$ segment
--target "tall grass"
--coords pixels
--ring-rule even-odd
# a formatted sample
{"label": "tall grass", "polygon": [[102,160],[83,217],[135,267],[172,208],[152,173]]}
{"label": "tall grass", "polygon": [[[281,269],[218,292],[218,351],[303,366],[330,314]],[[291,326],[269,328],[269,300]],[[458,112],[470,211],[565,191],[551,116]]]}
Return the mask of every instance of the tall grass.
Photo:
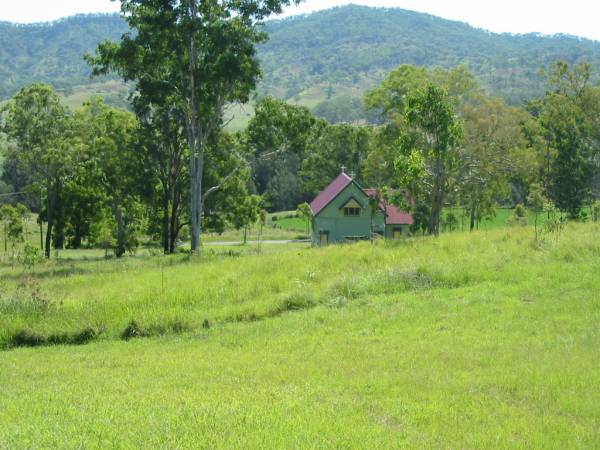
{"label": "tall grass", "polygon": [[564,264],[570,259],[576,260],[598,250],[594,226],[571,225],[562,240],[537,250],[532,245],[531,229],[511,229],[485,233],[447,235],[438,239],[418,238],[375,245],[364,243],[319,249],[297,246],[297,250],[236,258],[216,256],[198,260],[185,256],[133,258],[120,261],[74,261],[49,263],[26,276],[14,269],[5,268],[1,275],[6,287],[0,301],[0,346],[11,346],[15,336],[25,330],[43,336],[80,332],[87,329],[103,330],[102,336],[107,339],[118,338],[133,320],[145,329],[169,330],[172,323],[186,323],[185,329],[199,329],[203,323],[221,323],[257,320],[301,307],[287,307],[300,297],[307,299],[305,308],[334,301],[345,303],[362,297],[386,294],[399,294],[416,289],[427,290],[450,290],[499,282],[528,283],[549,273],[559,278],[569,266]]}
{"label": "tall grass", "polygon": [[[521,228],[400,241],[381,246],[364,243],[320,249],[301,248],[259,256],[217,257],[203,261],[181,258],[132,258],[122,261],[77,261],[67,263],[76,273],[55,272],[62,267],[45,266],[33,277],[49,306],[38,310],[4,305],[0,321],[4,337],[24,326],[39,334],[71,333],[91,325],[106,327],[99,340],[84,346],[64,345],[32,349],[15,349],[0,353],[0,448],[47,447],[258,448],[597,448],[600,444],[600,245],[598,225],[570,224],[559,241],[549,239],[541,245],[533,245],[533,229]],[[5,268],[1,275],[9,293],[16,282],[14,272]]]}

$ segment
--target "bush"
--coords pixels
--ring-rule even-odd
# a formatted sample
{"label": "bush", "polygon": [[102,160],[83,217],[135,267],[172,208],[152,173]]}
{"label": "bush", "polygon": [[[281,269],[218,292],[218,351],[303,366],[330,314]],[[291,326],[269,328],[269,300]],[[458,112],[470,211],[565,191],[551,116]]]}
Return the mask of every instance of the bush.
{"label": "bush", "polygon": [[523,204],[517,204],[513,212],[513,214],[507,221],[508,225],[515,226],[524,226],[528,225],[527,210]]}
{"label": "bush", "polygon": [[443,224],[444,228],[448,231],[453,231],[457,228],[458,222],[458,220],[456,216],[453,212],[448,212],[445,217]]}
{"label": "bush", "polygon": [[513,213],[515,217],[520,218],[526,218],[527,216],[527,211],[524,205],[522,204],[517,204]]}
{"label": "bush", "polygon": [[37,247],[31,245],[27,243],[24,248],[22,252],[19,256],[19,262],[23,265],[24,269],[28,270],[32,270],[36,265],[43,261],[43,256],[41,250]]}

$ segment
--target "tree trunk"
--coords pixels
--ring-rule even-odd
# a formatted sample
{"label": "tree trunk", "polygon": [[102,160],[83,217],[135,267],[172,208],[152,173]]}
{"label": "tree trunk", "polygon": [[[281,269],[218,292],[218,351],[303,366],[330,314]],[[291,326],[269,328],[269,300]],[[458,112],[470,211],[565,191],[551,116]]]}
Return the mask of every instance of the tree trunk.
{"label": "tree trunk", "polygon": [[115,255],[119,258],[125,254],[126,248],[126,243],[125,228],[122,211],[120,207],[113,203],[113,212],[115,217],[115,221],[117,226],[117,242],[115,251]]}
{"label": "tree trunk", "polygon": [[439,236],[439,230],[441,213],[443,202],[443,192],[441,192],[441,187],[436,185],[434,188],[434,193],[432,197],[432,207],[428,231],[430,235]]}
{"label": "tree trunk", "polygon": [[477,209],[475,200],[473,200],[471,205],[470,220],[470,229],[471,233],[473,231],[475,227],[476,213],[477,212],[476,209]]}
{"label": "tree trunk", "polygon": [[51,186],[49,182],[47,192],[47,226],[45,242],[45,257],[49,259],[51,255],[52,236],[54,221],[55,195]]}
{"label": "tree trunk", "polygon": [[168,192],[164,191],[163,194],[163,203],[162,207],[163,211],[162,230],[162,238],[163,250],[165,254],[169,253],[169,237],[170,239],[169,226],[170,222],[169,217],[169,196]]}
{"label": "tree trunk", "polygon": [[81,226],[77,224],[74,228],[74,234],[71,246],[74,249],[78,249],[81,247],[82,241],[82,235]]}
{"label": "tree trunk", "polygon": [[176,250],[176,243],[179,233],[180,229],[178,217],[179,211],[179,199],[173,198],[172,202],[170,219],[169,242],[169,253],[173,254]]}
{"label": "tree trunk", "polygon": [[55,249],[60,250],[64,249],[64,240],[65,242],[64,228],[65,226],[63,220],[57,220],[54,227],[53,246]]}
{"label": "tree trunk", "polygon": [[436,160],[432,196],[432,207],[428,231],[430,235],[439,236],[439,232],[441,212],[443,207],[445,178],[442,158],[438,156]]}
{"label": "tree trunk", "polygon": [[38,218],[39,222],[40,236],[40,249],[43,253],[44,249],[43,230],[43,223],[41,218],[39,216]]}
{"label": "tree trunk", "polygon": [[[196,80],[195,75],[197,56],[195,39],[192,35],[189,42],[188,66],[189,86],[189,95],[186,125],[187,125],[187,139],[190,152],[191,217],[191,250],[193,254],[199,254],[201,245],[201,225],[203,208],[202,185],[206,130],[199,130],[199,109],[196,103]],[[192,17],[196,17],[197,13],[197,3],[194,1],[189,4],[190,9],[189,12]],[[199,137],[202,132],[202,139]]]}
{"label": "tree trunk", "polygon": [[51,255],[51,250],[52,238],[51,240],[52,234],[53,224],[49,214],[48,215],[48,219],[46,235],[45,242],[45,257],[49,259]]}

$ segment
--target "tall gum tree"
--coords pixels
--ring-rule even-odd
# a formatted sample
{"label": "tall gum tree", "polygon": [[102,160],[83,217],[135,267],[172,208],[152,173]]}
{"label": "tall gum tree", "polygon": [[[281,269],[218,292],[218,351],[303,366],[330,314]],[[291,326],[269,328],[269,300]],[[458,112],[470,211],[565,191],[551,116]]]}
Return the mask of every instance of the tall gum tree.
{"label": "tall gum tree", "polygon": [[261,74],[255,46],[267,39],[260,25],[267,16],[281,12],[283,6],[297,2],[288,0],[121,0],[121,11],[133,32],[122,36],[120,43],[106,42],[99,45],[96,55],[86,57],[97,75],[116,70],[125,80],[135,82],[137,95],[144,98],[148,104],[163,105],[168,101],[182,112],[183,124],[189,149],[191,248],[194,253],[199,253],[201,242],[202,218],[207,197],[222,188],[239,168],[224,177],[215,185],[204,190],[203,183],[206,150],[212,136],[219,133],[224,124],[224,108],[231,102],[247,102]]}
{"label": "tall gum tree", "polygon": [[405,191],[414,196],[411,187],[421,185],[420,189],[425,191],[429,201],[430,209],[427,229],[429,234],[438,236],[440,231],[440,221],[443,207],[451,182],[457,171],[459,158],[459,146],[463,133],[462,123],[456,116],[447,91],[430,83],[426,88],[418,90],[408,96],[405,111],[406,129],[398,142],[402,152],[395,163],[401,180],[401,185]]}

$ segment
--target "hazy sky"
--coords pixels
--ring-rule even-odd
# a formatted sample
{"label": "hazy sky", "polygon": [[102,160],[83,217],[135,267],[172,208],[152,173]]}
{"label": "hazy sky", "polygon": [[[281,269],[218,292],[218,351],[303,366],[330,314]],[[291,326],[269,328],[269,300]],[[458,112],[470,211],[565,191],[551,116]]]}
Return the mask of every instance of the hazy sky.
{"label": "hazy sky", "polygon": [[[547,34],[566,33],[600,40],[600,0],[356,0],[352,2],[341,0],[307,0],[301,6],[287,9],[286,15],[298,14],[350,3],[355,3],[373,6],[400,7],[429,13],[446,18],[466,22],[474,26],[498,32],[513,32],[517,33],[540,32]],[[118,10],[118,3],[107,0],[0,0],[0,19],[16,22],[33,22],[53,20],[78,13],[95,12],[112,12]]]}

